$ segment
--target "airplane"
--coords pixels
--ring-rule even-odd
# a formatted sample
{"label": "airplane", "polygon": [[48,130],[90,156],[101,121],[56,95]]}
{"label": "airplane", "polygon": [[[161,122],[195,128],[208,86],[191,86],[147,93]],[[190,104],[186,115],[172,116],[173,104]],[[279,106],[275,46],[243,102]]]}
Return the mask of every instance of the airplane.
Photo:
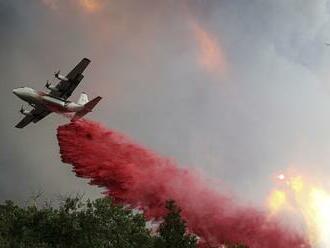
{"label": "airplane", "polygon": [[45,86],[49,91],[48,93],[40,91],[38,91],[28,87],[22,87],[14,89],[13,93],[34,108],[30,111],[26,110],[21,106],[20,113],[26,116],[14,127],[19,128],[23,128],[32,122],[36,123],[44,118],[52,112],[63,113],[71,112],[75,113],[71,120],[74,121],[81,118],[93,110],[93,109],[102,98],[99,96],[90,101],[89,102],[87,94],[83,92],[76,103],[68,100],[68,99],[84,77],[82,74],[90,62],[89,58],[84,58],[65,76],[61,75],[60,71],[55,72],[55,77],[60,81],[55,85],[50,84],[48,80]]}

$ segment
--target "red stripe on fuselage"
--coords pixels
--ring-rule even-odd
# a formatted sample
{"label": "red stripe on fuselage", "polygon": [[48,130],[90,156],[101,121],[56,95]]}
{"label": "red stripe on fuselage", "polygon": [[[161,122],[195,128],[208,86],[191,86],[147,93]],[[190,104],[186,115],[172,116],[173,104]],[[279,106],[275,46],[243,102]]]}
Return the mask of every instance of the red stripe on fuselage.
{"label": "red stripe on fuselage", "polygon": [[40,103],[44,106],[49,110],[53,112],[62,113],[67,112],[71,112],[67,110],[65,106],[62,106],[58,104],[47,101],[42,97],[47,96],[57,100],[64,101],[62,102],[66,103],[70,102],[56,97],[54,97],[44,92],[40,91],[37,92],[39,96]]}

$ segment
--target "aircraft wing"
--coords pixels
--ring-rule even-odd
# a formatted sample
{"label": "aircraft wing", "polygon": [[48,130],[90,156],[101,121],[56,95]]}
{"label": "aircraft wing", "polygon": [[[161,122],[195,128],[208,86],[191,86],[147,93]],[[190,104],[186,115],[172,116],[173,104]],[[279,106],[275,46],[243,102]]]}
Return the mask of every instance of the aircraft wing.
{"label": "aircraft wing", "polygon": [[82,74],[83,72],[87,67],[90,62],[91,61],[87,58],[83,58],[76,66],[73,70],[68,73],[66,77],[69,80],[61,80],[56,86],[56,90],[51,90],[50,94],[49,95],[60,98],[65,100],[69,98],[72,94],[75,89],[83,78],[84,77]]}
{"label": "aircraft wing", "polygon": [[30,115],[26,115],[15,127],[18,128],[23,128],[28,125],[28,124],[32,122],[35,123],[39,121],[45,117],[52,112],[40,106],[35,107],[30,113]]}

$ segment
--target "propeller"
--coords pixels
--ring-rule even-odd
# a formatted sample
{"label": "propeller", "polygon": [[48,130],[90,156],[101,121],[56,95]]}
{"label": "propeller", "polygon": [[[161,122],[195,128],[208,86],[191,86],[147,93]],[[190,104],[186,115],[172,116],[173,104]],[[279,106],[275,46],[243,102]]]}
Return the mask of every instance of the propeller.
{"label": "propeller", "polygon": [[24,112],[25,110],[23,105],[22,104],[19,112],[22,114],[24,114]]}
{"label": "propeller", "polygon": [[62,81],[68,81],[68,79],[64,76],[60,74],[60,70],[59,70],[53,74],[56,76],[54,77]]}
{"label": "propeller", "polygon": [[50,88],[49,87],[51,84],[50,85],[49,80],[47,80],[45,86],[46,88]]}

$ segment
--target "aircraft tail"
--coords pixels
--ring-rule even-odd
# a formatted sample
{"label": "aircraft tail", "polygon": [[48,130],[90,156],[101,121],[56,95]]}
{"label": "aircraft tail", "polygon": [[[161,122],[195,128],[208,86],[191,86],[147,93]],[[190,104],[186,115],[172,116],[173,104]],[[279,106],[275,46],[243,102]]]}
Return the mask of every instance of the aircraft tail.
{"label": "aircraft tail", "polygon": [[88,104],[89,99],[88,101],[88,96],[84,91],[80,96],[77,102],[77,104],[82,105],[86,104],[87,102]]}
{"label": "aircraft tail", "polygon": [[98,104],[98,102],[103,98],[99,96],[84,104],[84,108],[81,110],[75,113],[75,114],[71,120],[74,121],[75,121],[81,118],[87,114],[87,113],[92,112],[93,108]]}

